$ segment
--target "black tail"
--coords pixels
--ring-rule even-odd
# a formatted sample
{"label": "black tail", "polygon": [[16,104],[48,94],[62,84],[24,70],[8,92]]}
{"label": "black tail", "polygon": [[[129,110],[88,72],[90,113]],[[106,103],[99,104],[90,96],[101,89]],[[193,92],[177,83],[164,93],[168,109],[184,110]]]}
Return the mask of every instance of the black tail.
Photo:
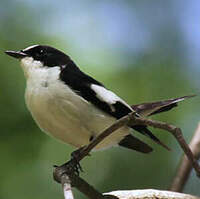
{"label": "black tail", "polygon": [[130,106],[139,114],[142,116],[148,116],[163,112],[168,111],[177,106],[178,106],[178,103],[186,99],[196,96],[197,95],[188,95],[190,96],[185,96],[177,98],[167,100],[152,102],[148,103],[144,103],[136,105],[134,105]]}
{"label": "black tail", "polygon": [[[188,95],[190,96],[186,96],[173,99],[166,100],[154,102],[149,103],[145,103],[131,106],[140,116],[148,116],[163,112],[168,111],[177,106],[178,104],[178,102],[180,102],[184,100],[196,96],[194,95]],[[170,150],[171,149],[162,142],[155,136],[152,133],[145,125],[135,125],[130,127],[146,136],[147,136],[153,140],[153,141],[162,146],[168,150]]]}
{"label": "black tail", "polygon": [[142,125],[135,125],[131,127],[133,128],[133,129],[152,139],[154,142],[160,145],[166,149],[170,151],[171,149],[166,145],[162,142],[154,135],[152,133],[146,126]]}
{"label": "black tail", "polygon": [[120,146],[134,150],[144,153],[150,153],[153,149],[145,143],[140,140],[132,135],[130,134],[126,136],[119,142],[119,144]]}

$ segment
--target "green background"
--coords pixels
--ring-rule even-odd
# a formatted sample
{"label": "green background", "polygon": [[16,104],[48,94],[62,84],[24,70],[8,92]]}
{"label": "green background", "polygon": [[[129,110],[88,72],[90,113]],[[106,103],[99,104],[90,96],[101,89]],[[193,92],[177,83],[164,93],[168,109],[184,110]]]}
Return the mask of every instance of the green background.
{"label": "green background", "polygon": [[[18,62],[4,54],[4,50],[19,50],[34,44],[46,44],[51,45],[67,53],[80,67],[83,71],[91,75],[103,83],[130,104],[134,104],[182,96],[190,94],[199,94],[200,79],[199,60],[200,39],[199,20],[200,15],[196,8],[200,5],[198,1],[130,1],[99,1],[95,0],[59,1],[49,1],[19,0],[14,1],[0,0],[1,5],[0,12],[0,102],[0,199],[7,199],[15,198],[26,199],[63,198],[61,186],[54,182],[52,178],[52,166],[55,164],[59,165],[68,160],[73,148],[47,136],[37,127],[25,105],[24,98],[25,81],[22,71]],[[113,148],[95,153],[81,161],[85,172],[80,175],[102,192],[117,190],[150,188],[167,189],[175,173],[182,151],[176,141],[168,132],[153,130],[157,136],[173,149],[171,153],[156,145],[146,138],[137,135],[155,148],[154,152],[149,155],[142,154],[122,148]],[[164,113],[153,118],[171,123],[182,128],[185,138],[189,142],[199,121],[200,100],[198,96],[180,104],[179,108],[175,109],[168,113]],[[200,195],[200,183],[193,171],[190,178],[183,192]],[[76,198],[86,198],[82,195],[75,191]]]}

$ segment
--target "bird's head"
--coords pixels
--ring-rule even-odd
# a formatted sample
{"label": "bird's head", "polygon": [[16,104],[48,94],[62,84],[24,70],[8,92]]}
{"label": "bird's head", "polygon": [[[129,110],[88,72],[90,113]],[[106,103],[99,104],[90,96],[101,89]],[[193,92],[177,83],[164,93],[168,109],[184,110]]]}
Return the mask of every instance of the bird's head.
{"label": "bird's head", "polygon": [[21,64],[22,67],[26,75],[30,70],[35,70],[43,68],[54,67],[61,67],[65,65],[67,65],[67,63],[71,61],[69,56],[68,56],[64,53],[52,47],[44,45],[35,45],[31,46],[19,51],[6,51],[5,53],[11,56],[20,60]]}

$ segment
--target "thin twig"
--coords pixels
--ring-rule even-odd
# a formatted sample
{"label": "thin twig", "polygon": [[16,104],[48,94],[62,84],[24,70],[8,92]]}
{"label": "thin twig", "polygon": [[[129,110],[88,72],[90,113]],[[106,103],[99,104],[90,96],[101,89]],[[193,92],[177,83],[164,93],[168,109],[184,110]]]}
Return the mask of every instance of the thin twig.
{"label": "thin twig", "polygon": [[152,119],[140,118],[135,118],[134,121],[130,120],[130,124],[132,124],[132,122],[137,124],[146,125],[156,128],[162,129],[167,131],[171,133],[176,139],[183,150],[188,159],[192,165],[193,168],[195,169],[196,173],[197,176],[200,177],[200,167],[197,160],[196,159],[193,154],[191,150],[185,140],[182,133],[181,129],[176,127],[173,125],[168,124],[163,122],[151,120]]}
{"label": "thin twig", "polygon": [[66,174],[63,174],[61,177],[61,183],[63,188],[64,196],[65,199],[74,199],[73,193],[72,191],[71,182],[69,178]]}
{"label": "thin twig", "polygon": [[104,139],[118,129],[125,125],[130,125],[130,126],[138,124],[143,125],[145,125],[165,130],[171,133],[176,139],[183,150],[187,157],[190,161],[192,165],[196,172],[197,176],[200,176],[200,166],[199,166],[197,161],[194,157],[193,154],[185,140],[182,133],[181,129],[176,127],[176,126],[162,122],[149,119],[140,117],[135,117],[135,112],[133,112],[128,115],[123,117],[117,121],[112,125],[106,129],[90,143],[87,147],[82,149],[78,158],[79,161],[89,154],[92,149]]}
{"label": "thin twig", "polygon": [[129,121],[130,118],[134,115],[135,115],[135,112],[134,112],[130,114],[121,118],[118,120],[113,124],[104,130],[100,135],[95,138],[94,139],[91,143],[81,150],[81,151],[78,157],[77,158],[78,161],[82,160],[85,156],[89,155],[89,154],[92,150],[93,149],[103,140],[111,134],[115,132],[117,130],[123,126],[127,125]]}
{"label": "thin twig", "polygon": [[[173,181],[169,189],[169,190],[173,191],[182,192],[185,184],[186,183],[191,172],[192,167],[191,162],[187,159],[188,158],[184,155],[181,161],[177,170],[177,173],[173,180]],[[198,160],[200,157],[200,123],[199,123],[197,128],[189,145],[190,148],[193,153],[194,157]]]}
{"label": "thin twig", "polygon": [[[77,161],[79,161],[89,154],[92,149],[104,139],[115,131],[123,126],[128,125],[132,126],[133,125],[145,125],[165,130],[171,133],[175,137],[179,144],[182,148],[187,157],[190,161],[198,176],[200,176],[200,166],[199,166],[197,161],[194,157],[189,147],[185,141],[182,134],[181,129],[169,124],[163,122],[157,121],[135,116],[135,112],[133,112],[128,115],[118,120],[112,125],[106,129],[98,136],[86,147],[81,150],[80,151],[79,156],[77,156]],[[89,198],[94,199],[102,199],[103,195],[97,191],[90,185],[88,183],[72,172],[70,171],[63,173],[62,167],[63,167],[64,170],[65,165],[65,163],[63,166],[59,167],[55,168],[54,173],[54,178],[57,182],[61,182],[61,179],[63,175],[67,174],[73,186],[75,187],[89,197]]]}
{"label": "thin twig", "polygon": [[[93,199],[105,199],[105,197],[92,186],[85,181],[85,180],[81,178],[77,175],[72,172],[69,172],[64,169],[66,168],[62,168],[62,166],[60,167],[55,167],[54,170],[53,174],[54,180],[55,180],[60,183],[61,183],[63,187],[70,182],[71,186],[75,187],[81,192],[87,196],[88,198]],[[116,199],[117,198],[113,196],[112,199]]]}

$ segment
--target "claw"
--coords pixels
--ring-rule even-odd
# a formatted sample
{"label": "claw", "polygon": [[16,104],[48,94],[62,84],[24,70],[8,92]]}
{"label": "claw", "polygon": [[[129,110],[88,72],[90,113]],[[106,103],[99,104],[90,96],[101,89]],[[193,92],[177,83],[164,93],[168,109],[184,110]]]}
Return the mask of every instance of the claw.
{"label": "claw", "polygon": [[64,164],[60,166],[55,166],[57,165],[52,166],[54,167],[54,172],[53,177],[54,175],[54,180],[55,180],[60,183],[61,179],[61,177],[65,174],[70,175],[72,174],[79,175],[80,171],[82,172],[82,169],[79,163],[76,162],[75,159],[71,159],[71,160]]}
{"label": "claw", "polygon": [[72,161],[74,165],[74,168],[77,174],[78,173],[79,175],[79,171],[83,172],[83,170],[79,162],[81,160],[79,159],[81,151],[84,147],[83,147],[79,148],[79,149],[72,152],[71,155],[71,160],[69,161]]}
{"label": "claw", "polygon": [[81,173],[83,171],[81,166],[79,162],[74,158],[72,158],[72,159],[63,165],[66,170],[71,173],[72,172],[77,175],[79,175],[81,170]]}
{"label": "claw", "polygon": [[81,171],[82,173],[83,171],[83,170],[79,162],[80,161],[80,157],[81,151],[83,148],[82,146],[81,148],[71,153],[71,159],[67,162],[64,164],[60,166],[55,165],[53,166],[54,168],[54,179],[58,182],[60,182],[60,179],[63,174],[68,174],[68,175],[73,173],[74,174],[79,175]]}

